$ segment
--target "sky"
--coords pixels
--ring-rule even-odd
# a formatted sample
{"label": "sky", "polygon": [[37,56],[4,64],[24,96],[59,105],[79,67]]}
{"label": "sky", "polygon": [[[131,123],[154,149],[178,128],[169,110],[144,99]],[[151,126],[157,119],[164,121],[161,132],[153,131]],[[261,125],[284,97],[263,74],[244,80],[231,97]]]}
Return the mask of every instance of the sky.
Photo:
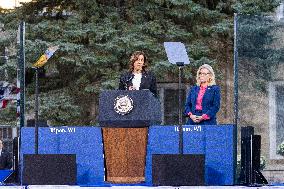
{"label": "sky", "polygon": [[32,0],[0,0],[0,7],[10,9],[15,7],[15,5],[18,6],[20,6],[20,2],[27,2]]}

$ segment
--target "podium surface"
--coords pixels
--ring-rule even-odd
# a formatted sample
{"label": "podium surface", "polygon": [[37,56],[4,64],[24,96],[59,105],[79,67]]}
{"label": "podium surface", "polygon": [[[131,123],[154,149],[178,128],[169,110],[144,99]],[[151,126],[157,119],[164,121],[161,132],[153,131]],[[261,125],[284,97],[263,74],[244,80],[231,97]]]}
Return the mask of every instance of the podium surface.
{"label": "podium surface", "polygon": [[[128,127],[132,128],[137,127],[146,127],[152,125],[161,123],[161,108],[159,100],[148,90],[134,90],[130,91],[122,90],[107,90],[101,92],[99,99],[99,120],[100,126],[107,127]],[[126,104],[127,98],[132,100],[132,110],[124,115],[117,113],[115,109],[116,104],[118,97],[126,97],[125,101],[121,100],[121,103],[125,102]],[[120,104],[122,109],[128,105]]]}

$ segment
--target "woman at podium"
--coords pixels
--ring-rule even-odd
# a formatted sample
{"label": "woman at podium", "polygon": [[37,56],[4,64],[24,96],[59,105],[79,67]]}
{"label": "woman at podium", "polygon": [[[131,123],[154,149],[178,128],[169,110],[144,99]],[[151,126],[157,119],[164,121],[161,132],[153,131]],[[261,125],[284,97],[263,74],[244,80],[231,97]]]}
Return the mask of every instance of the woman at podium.
{"label": "woman at podium", "polygon": [[119,89],[122,90],[134,90],[149,89],[156,97],[157,95],[156,79],[153,73],[147,70],[148,63],[148,59],[144,52],[140,51],[136,51],[131,55],[129,63],[129,71],[125,73],[122,74],[120,78]]}
{"label": "woman at podium", "polygon": [[216,119],[216,115],[220,108],[220,88],[215,82],[215,75],[213,70],[211,66],[207,64],[203,64],[205,65],[200,66],[197,72],[196,80],[196,84],[190,89],[185,106],[185,113],[189,118],[187,124],[190,125],[197,125],[195,124],[204,125],[216,125],[217,123]]}

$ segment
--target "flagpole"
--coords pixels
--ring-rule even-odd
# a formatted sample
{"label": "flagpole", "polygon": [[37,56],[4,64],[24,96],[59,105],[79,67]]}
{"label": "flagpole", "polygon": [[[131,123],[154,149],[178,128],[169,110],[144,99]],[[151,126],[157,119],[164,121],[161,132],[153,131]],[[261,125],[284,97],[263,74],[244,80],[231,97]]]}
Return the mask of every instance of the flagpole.
{"label": "flagpole", "polygon": [[17,114],[19,114],[19,131],[20,129],[18,140],[18,146],[19,144],[18,151],[18,156],[13,158],[16,160],[17,158],[18,162],[14,165],[18,164],[18,167],[16,166],[15,169],[16,178],[16,182],[18,182],[22,183],[22,181],[21,172],[23,167],[21,161],[20,162],[21,146],[22,148],[21,138],[22,134],[21,133],[21,128],[24,127],[25,123],[25,22],[21,21],[19,25],[18,33],[17,38],[17,42],[19,50],[18,53],[18,57],[17,74],[18,78],[17,79],[17,85],[20,89],[20,93],[17,98]]}
{"label": "flagpole", "polygon": [[40,69],[36,67],[35,70],[35,154],[38,154],[38,142],[39,144],[38,135],[38,113],[39,105],[38,101],[39,93],[39,88],[38,73],[38,69]]}
{"label": "flagpole", "polygon": [[24,127],[25,123],[25,50],[24,46],[25,44],[25,22],[23,21],[21,21],[19,29],[19,51],[18,66],[18,70],[20,82],[20,113],[20,128],[23,127]]}
{"label": "flagpole", "polygon": [[34,109],[35,117],[35,154],[38,154],[39,139],[39,130],[38,126],[39,114],[39,68],[44,66],[47,62],[47,61],[54,53],[59,47],[60,46],[51,46],[53,47],[49,47],[46,51],[38,60],[33,66],[35,69],[35,105]]}

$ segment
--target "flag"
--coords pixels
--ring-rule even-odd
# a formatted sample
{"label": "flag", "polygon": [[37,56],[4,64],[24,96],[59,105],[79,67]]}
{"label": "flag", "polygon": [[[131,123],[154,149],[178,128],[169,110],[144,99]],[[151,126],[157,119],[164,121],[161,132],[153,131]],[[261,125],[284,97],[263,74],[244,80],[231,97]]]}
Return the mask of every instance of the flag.
{"label": "flag", "polygon": [[37,67],[38,68],[43,66],[47,61],[55,52],[57,50],[58,50],[59,47],[57,46],[51,46],[53,47],[49,47],[45,52],[38,60],[33,66],[33,67]]}
{"label": "flag", "polygon": [[8,104],[8,100],[7,100],[4,99],[0,101],[0,108],[3,108],[1,109],[6,108],[7,104]]}
{"label": "flag", "polygon": [[0,109],[6,108],[9,102],[12,101],[17,100],[17,95],[19,94],[20,90],[18,87],[5,81],[0,81]]}

